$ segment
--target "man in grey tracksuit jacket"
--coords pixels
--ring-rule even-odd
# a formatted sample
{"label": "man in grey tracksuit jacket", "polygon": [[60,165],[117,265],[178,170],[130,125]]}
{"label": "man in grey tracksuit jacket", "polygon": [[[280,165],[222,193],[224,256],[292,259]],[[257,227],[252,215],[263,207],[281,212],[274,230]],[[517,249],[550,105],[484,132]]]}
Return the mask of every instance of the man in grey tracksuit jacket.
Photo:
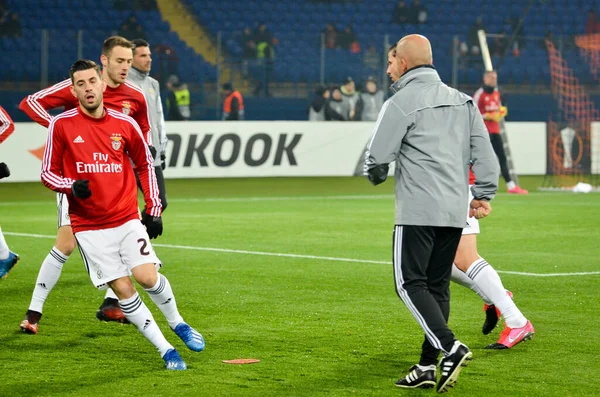
{"label": "man in grey tracksuit jacket", "polygon": [[149,43],[141,39],[136,39],[131,42],[135,45],[133,52],[134,56],[132,67],[128,73],[127,80],[140,87],[144,93],[148,106],[148,111],[150,120],[152,140],[154,146],[151,150],[154,158],[155,171],[159,190],[159,194],[162,204],[163,212],[167,206],[166,189],[163,171],[166,167],[166,155],[165,153],[168,140],[167,137],[163,109],[160,94],[160,85],[157,80],[149,76],[151,61]]}
{"label": "man in grey tracksuit jacket", "polygon": [[[445,356],[441,363],[442,375],[438,384],[438,391],[444,391],[455,382],[461,367],[472,355],[467,347],[455,339],[447,324],[449,313],[449,285],[453,261],[467,216],[465,207],[468,197],[470,163],[477,178],[472,190],[474,198],[471,204],[472,215],[480,219],[492,210],[488,203],[496,193],[499,174],[498,163],[480,113],[470,97],[443,84],[431,62],[431,50],[427,39],[418,35],[411,35],[402,39],[397,46],[396,58],[400,79],[393,84],[394,95],[386,101],[379,115],[366,152],[365,171],[370,181],[375,185],[386,180],[389,163],[395,161],[395,180],[396,208],[393,250],[394,273],[397,292],[425,332],[425,336],[420,365],[424,371],[434,369],[440,350]],[[406,378],[395,383],[401,387],[429,387],[436,379],[428,379],[426,385],[407,384]],[[421,372],[414,373],[417,378]]]}

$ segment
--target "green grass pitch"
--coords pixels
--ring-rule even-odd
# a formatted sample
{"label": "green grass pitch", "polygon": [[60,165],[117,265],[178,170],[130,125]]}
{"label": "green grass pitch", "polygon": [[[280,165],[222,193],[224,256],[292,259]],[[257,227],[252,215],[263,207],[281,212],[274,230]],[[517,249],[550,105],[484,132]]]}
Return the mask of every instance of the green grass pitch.
{"label": "green grass pitch", "polygon": [[[435,394],[432,390],[400,390],[393,385],[419,357],[422,331],[395,293],[390,259],[394,204],[392,180],[374,188],[363,178],[270,178],[260,179],[168,180],[169,203],[164,219],[165,231],[154,247],[165,264],[162,272],[170,279],[182,316],[205,336],[207,349],[199,354],[186,349],[144,292],[140,292],[167,337],[189,365],[187,372],[166,371],[157,352],[132,326],[98,322],[94,315],[104,296],[91,285],[78,252],[66,264],[59,282],[46,303],[38,335],[21,334],[18,326],[29,304],[39,266],[52,247],[56,221],[55,197],[40,184],[0,184],[0,223],[11,249],[21,255],[22,261],[0,285],[0,396],[391,396],[421,396]],[[516,303],[537,329],[534,339],[505,352],[484,350],[485,345],[496,341],[502,327],[487,336],[481,335],[482,303],[473,292],[453,284],[450,324],[458,338],[472,349],[474,358],[449,394],[459,396],[599,396],[600,304],[600,195],[535,192],[541,178],[522,178],[523,186],[535,190],[528,196],[497,195],[491,216],[483,221],[478,250],[501,274],[505,287],[513,291]],[[222,359],[259,358],[260,364],[228,365]],[[543,277],[518,273],[567,274]],[[338,261],[333,258],[348,258],[356,261]]]}

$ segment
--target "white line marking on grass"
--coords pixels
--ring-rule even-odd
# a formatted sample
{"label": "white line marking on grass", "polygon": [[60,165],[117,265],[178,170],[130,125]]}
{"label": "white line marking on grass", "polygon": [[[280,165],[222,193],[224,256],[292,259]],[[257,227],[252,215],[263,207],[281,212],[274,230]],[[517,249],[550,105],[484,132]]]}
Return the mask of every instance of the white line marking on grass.
{"label": "white line marking on grass", "polygon": [[368,200],[391,199],[395,196],[390,194],[387,195],[343,195],[321,196],[266,196],[244,197],[230,197],[196,198],[180,198],[170,199],[169,202],[179,202],[183,203],[192,202],[254,202],[291,201],[300,201],[333,200]]}
{"label": "white line marking on grass", "polygon": [[[393,199],[394,194],[380,195],[342,195],[320,196],[265,196],[243,197],[216,197],[194,198],[173,198],[169,199],[169,203],[192,203],[213,202],[217,203],[222,202],[262,202],[285,201],[310,201],[333,200],[370,200]],[[46,201],[24,201],[0,202],[0,207],[6,206],[8,207],[28,205],[51,205],[56,207],[56,201],[50,200]]]}
{"label": "white line marking on grass", "polygon": [[[269,256],[306,259],[311,259],[329,261],[377,264],[382,264],[391,265],[391,262],[385,261],[370,260],[349,258],[333,257],[285,253],[267,252],[218,248],[190,246],[163,244],[153,244],[154,246],[159,247],[175,249],[191,250],[216,252],[240,254],[253,255]],[[509,271],[503,271],[497,270],[498,273],[526,276],[539,277],[581,276],[590,275],[600,275],[600,271],[592,272],[556,273],[536,273]],[[4,235],[32,238],[36,238],[55,239],[55,236],[47,235],[25,233],[9,232],[4,231]]]}

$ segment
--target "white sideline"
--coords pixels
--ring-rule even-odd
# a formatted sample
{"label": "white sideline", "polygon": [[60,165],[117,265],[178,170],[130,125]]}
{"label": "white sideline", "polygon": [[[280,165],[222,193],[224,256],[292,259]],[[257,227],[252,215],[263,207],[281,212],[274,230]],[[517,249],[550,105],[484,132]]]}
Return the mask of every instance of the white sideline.
{"label": "white sideline", "polygon": [[[293,258],[322,260],[327,261],[350,262],[356,263],[379,264],[391,265],[392,262],[371,260],[347,258],[307,255],[284,253],[268,252],[228,249],[224,248],[201,247],[164,244],[152,244],[156,247],[161,247],[175,249],[205,251],[229,253],[240,254],[269,256]],[[592,272],[555,273],[537,273],[510,271],[497,270],[498,273],[524,276],[541,277],[581,276],[594,275],[600,275],[600,271]],[[33,234],[25,233],[9,232],[3,231],[5,235],[20,237],[33,238],[55,239],[57,236],[49,235]]]}

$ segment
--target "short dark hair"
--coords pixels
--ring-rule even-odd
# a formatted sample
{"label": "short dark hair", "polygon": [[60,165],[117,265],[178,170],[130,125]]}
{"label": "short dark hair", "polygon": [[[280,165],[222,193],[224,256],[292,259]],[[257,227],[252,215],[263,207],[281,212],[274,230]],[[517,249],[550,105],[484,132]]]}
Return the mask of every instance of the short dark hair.
{"label": "short dark hair", "polygon": [[74,78],[74,73],[90,69],[94,69],[97,73],[100,78],[101,76],[101,71],[99,65],[93,61],[85,59],[81,59],[74,62],[71,66],[69,70],[69,75],[73,84],[75,83]]}
{"label": "short dark hair", "polygon": [[146,40],[142,39],[133,39],[135,40],[131,40],[131,42],[133,45],[133,50],[135,54],[135,50],[139,47],[150,47],[149,43]]}
{"label": "short dark hair", "polygon": [[396,45],[398,44],[394,43],[396,44],[391,45],[388,49],[387,53],[394,51],[394,55],[395,55]]}
{"label": "short dark hair", "polygon": [[102,55],[109,56],[111,52],[114,47],[122,47],[126,48],[133,49],[134,45],[132,42],[123,37],[119,36],[111,36],[104,41],[102,48]]}

